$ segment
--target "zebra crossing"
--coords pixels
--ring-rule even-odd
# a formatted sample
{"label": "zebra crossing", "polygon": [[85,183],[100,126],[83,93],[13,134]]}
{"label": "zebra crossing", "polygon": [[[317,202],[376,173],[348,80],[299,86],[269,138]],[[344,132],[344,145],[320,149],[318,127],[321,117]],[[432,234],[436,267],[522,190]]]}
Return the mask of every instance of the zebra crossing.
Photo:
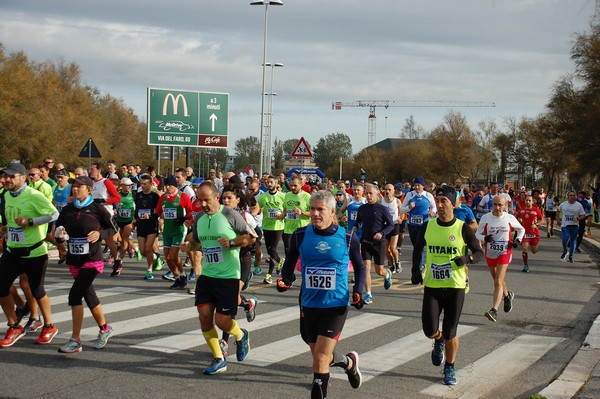
{"label": "zebra crossing", "polygon": [[[421,394],[434,397],[463,398],[477,398],[501,385],[506,383],[536,362],[565,338],[522,334],[507,342],[469,364],[460,365],[457,371],[458,385],[451,388],[435,382],[422,390]],[[106,315],[114,329],[114,337],[135,333],[152,331],[156,327],[187,321],[186,326],[197,325],[198,312],[191,304],[192,298],[179,291],[153,291],[150,296],[144,287],[108,287],[96,289]],[[433,344],[419,329],[377,347],[361,350],[351,338],[361,334],[377,334],[381,329],[400,321],[404,317],[397,315],[365,312],[353,313],[347,319],[340,341],[346,343],[345,347],[351,347],[360,354],[363,383],[368,383],[401,366],[406,365],[424,356],[428,359]],[[294,335],[275,340],[264,345],[252,346],[251,353],[243,365],[266,368],[288,363],[293,357],[310,354],[309,348],[294,328]],[[144,336],[148,338],[126,346],[132,349],[167,355],[198,348],[202,351],[208,351],[204,339],[198,327],[186,331],[160,336]],[[265,331],[285,323],[297,321],[300,315],[296,305],[259,313],[255,321],[248,323],[243,317],[238,320],[240,326],[252,332]],[[50,292],[54,308],[53,319],[54,323],[63,323],[58,339],[69,339],[71,332],[64,327],[70,326],[71,314],[67,302],[69,283],[47,284],[46,289]],[[98,330],[91,319],[91,314],[86,308],[84,326],[81,336],[83,341],[92,341],[96,338]],[[121,320],[118,313],[154,307],[162,310],[137,317]],[[463,323],[458,330],[460,337],[477,333],[480,327]],[[342,380],[347,378],[342,370],[331,368],[332,378]],[[177,305],[177,310],[164,310],[160,305]],[[229,356],[228,361],[236,363],[235,356]],[[482,380],[487,381],[484,388],[481,384]],[[261,301],[262,309],[267,302]],[[105,305],[104,300],[111,298]],[[182,301],[180,307],[177,301]]]}

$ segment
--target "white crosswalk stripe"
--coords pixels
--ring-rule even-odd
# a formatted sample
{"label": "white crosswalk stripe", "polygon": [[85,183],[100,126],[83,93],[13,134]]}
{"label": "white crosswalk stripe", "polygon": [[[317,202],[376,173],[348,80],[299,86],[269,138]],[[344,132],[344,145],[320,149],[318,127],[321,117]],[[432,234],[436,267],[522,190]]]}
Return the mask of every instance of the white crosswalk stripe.
{"label": "white crosswalk stripe", "polygon": [[[379,375],[411,361],[418,357],[431,352],[433,341],[424,336],[423,332],[419,331],[406,336],[370,351],[363,353],[359,353],[360,359],[360,367],[363,383]],[[477,327],[464,325],[460,325],[458,329],[458,336],[462,336],[476,330]],[[340,379],[347,379],[346,374],[338,368],[331,368],[332,377]]]}
{"label": "white crosswalk stripe", "polygon": [[483,391],[489,392],[507,382],[537,361],[541,357],[564,339],[562,338],[530,335],[526,334],[517,337],[513,340],[495,350],[471,364],[457,370],[456,376],[459,383],[450,389],[442,384],[433,384],[420,393],[447,398],[476,398],[485,397]]}

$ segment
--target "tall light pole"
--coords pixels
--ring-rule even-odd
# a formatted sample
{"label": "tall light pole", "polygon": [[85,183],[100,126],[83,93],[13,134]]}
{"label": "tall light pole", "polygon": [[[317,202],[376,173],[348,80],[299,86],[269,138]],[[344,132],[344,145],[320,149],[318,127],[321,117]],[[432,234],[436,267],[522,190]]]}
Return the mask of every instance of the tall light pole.
{"label": "tall light pole", "polygon": [[266,149],[265,153],[266,163],[266,172],[271,173],[272,146],[272,120],[273,96],[277,95],[273,90],[273,85],[274,71],[275,67],[284,67],[283,63],[266,63],[265,66],[267,67],[271,67],[270,88],[269,94],[268,115],[266,136],[266,144],[265,142]]}
{"label": "tall light pole", "polygon": [[252,5],[265,5],[264,32],[264,44],[263,51],[262,74],[261,108],[260,121],[260,153],[259,176],[262,176],[265,153],[264,127],[264,118],[265,112],[264,108],[265,104],[265,92],[266,70],[267,46],[268,16],[268,11],[269,5],[283,6],[283,0],[257,0],[250,3]]}

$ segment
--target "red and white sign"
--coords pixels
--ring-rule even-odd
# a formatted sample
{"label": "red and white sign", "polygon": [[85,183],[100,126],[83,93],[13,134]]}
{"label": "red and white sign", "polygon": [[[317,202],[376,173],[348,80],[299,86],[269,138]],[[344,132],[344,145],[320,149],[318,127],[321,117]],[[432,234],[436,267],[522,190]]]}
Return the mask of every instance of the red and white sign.
{"label": "red and white sign", "polygon": [[309,158],[313,157],[312,153],[304,137],[301,137],[301,138],[296,145],[291,153],[292,158],[293,157],[304,157]]}

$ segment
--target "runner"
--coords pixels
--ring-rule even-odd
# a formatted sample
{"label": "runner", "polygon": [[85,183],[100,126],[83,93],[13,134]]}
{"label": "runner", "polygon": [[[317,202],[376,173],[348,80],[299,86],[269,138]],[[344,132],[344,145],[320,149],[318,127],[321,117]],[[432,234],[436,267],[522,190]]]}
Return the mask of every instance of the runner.
{"label": "runner", "polygon": [[577,236],[575,252],[581,253],[580,246],[583,239],[586,233],[587,219],[592,217],[592,206],[591,201],[587,201],[587,193],[584,191],[579,191],[577,201],[581,204],[584,210],[586,215],[585,219],[579,221],[578,235]]}
{"label": "runner", "polygon": [[211,375],[227,371],[227,361],[220,347],[216,326],[234,336],[237,344],[236,357],[239,362],[244,361],[249,353],[250,348],[248,331],[240,328],[233,318],[237,313],[240,273],[240,248],[252,245],[255,235],[240,214],[219,204],[218,188],[209,181],[205,181],[197,191],[197,197],[202,203],[204,213],[194,222],[192,241],[182,243],[181,250],[203,250],[202,274],[197,278],[195,302],[198,311],[202,333],[213,355],[213,362],[203,370],[204,374]]}
{"label": "runner", "polygon": [[[508,290],[505,278],[509,265],[512,260],[512,248],[517,246],[522,240],[525,233],[525,229],[514,216],[506,212],[506,199],[501,195],[495,195],[492,201],[492,212],[484,214],[481,219],[476,235],[479,240],[485,242],[485,255],[488,267],[494,282],[494,290],[492,303],[492,307],[484,313],[484,316],[494,323],[497,319],[497,312],[502,301],[504,302],[504,312],[509,313],[512,309],[512,302],[514,298],[514,293]],[[513,241],[513,231],[516,231],[516,237]]]}
{"label": "runner", "polygon": [[522,257],[524,266],[521,272],[529,272],[528,259],[528,252],[530,247],[533,254],[537,253],[540,240],[540,234],[539,227],[543,219],[541,211],[537,206],[534,206],[534,200],[532,196],[527,196],[525,200],[525,207],[520,209],[517,214],[518,221],[522,224],[525,229],[525,234],[522,243]]}
{"label": "runner", "polygon": [[[310,347],[313,358],[313,379],[311,398],[327,398],[331,366],[343,368],[353,389],[357,389],[361,386],[362,378],[359,368],[359,355],[353,351],[345,355],[336,347],[345,322],[350,304],[360,309],[364,303],[361,297],[366,271],[360,252],[358,240],[351,231],[347,231],[335,223],[335,199],[328,191],[321,191],[311,196],[310,205],[311,224],[296,230],[291,241],[291,246],[282,271],[282,277],[277,280],[277,289],[281,292],[288,290],[296,278],[293,270],[299,258],[302,266],[302,284],[300,292],[300,329],[302,338]],[[348,288],[348,266],[350,259],[354,265],[355,281],[352,292],[352,301],[349,301],[350,295]]]}
{"label": "runner", "polygon": [[23,273],[27,275],[31,291],[41,311],[44,321],[44,325],[39,337],[35,340],[35,344],[46,344],[50,343],[59,330],[52,322],[51,317],[50,300],[44,289],[44,281],[48,260],[48,250],[44,240],[46,236],[48,224],[57,219],[58,213],[48,198],[38,191],[27,185],[27,170],[21,163],[11,163],[4,169],[5,187],[8,191],[4,197],[2,215],[2,219],[7,225],[0,228],[0,238],[4,238],[3,254],[0,258],[0,303],[7,319],[9,327],[4,338],[0,342],[0,347],[10,347],[25,334],[24,327],[17,323],[14,298],[10,293],[14,280]]}
{"label": "runner", "polygon": [[554,223],[556,219],[556,209],[559,204],[559,199],[554,194],[554,190],[549,188],[546,198],[544,202],[544,209],[546,222],[547,238],[550,238],[554,233],[553,228],[554,230]]}
{"label": "runner", "polygon": [[298,228],[306,226],[310,221],[310,195],[302,190],[302,180],[298,177],[293,177],[289,183],[289,191],[285,193],[284,202],[284,207],[283,212],[285,216],[283,238],[285,254],[287,254],[290,246],[290,242],[293,232]]}
{"label": "runner", "polygon": [[285,214],[283,214],[285,194],[277,190],[277,183],[275,178],[271,174],[267,178],[267,185],[268,191],[262,194],[258,199],[258,204],[262,211],[263,217],[262,226],[265,242],[265,246],[269,257],[268,262],[270,266],[263,282],[267,284],[272,284],[272,275],[275,270],[279,274],[285,258],[280,258],[277,251],[277,247],[282,237],[284,229],[284,220]]}
{"label": "runner", "polygon": [[153,181],[151,175],[145,174],[140,177],[141,191],[136,194],[135,199],[135,210],[136,208],[135,218],[132,222],[137,230],[137,235],[139,246],[139,250],[146,259],[147,265],[147,270],[144,279],[149,280],[154,278],[153,270],[162,270],[163,262],[160,257],[160,253],[156,254],[154,250],[154,244],[156,240],[158,232],[158,215],[154,213],[159,201],[159,195],[152,190],[153,186]]}
{"label": "runner", "polygon": [[131,235],[134,228],[133,221],[135,218],[135,198],[132,189],[133,183],[130,178],[125,177],[120,180],[120,189],[119,194],[121,198],[121,202],[116,205],[115,215],[117,226],[118,224],[121,244],[120,255],[121,259],[123,259],[126,253],[129,253],[131,258],[134,254],[137,260],[141,262],[142,254],[131,239]]}
{"label": "runner", "polygon": [[[420,229],[416,238],[412,261],[412,284],[425,284],[422,309],[422,324],[425,335],[435,341],[431,357],[433,366],[439,366],[445,361],[443,383],[447,385],[456,385],[455,363],[459,347],[459,340],[456,334],[465,297],[466,279],[465,265],[479,262],[483,257],[483,252],[472,230],[463,222],[455,218],[453,210],[457,200],[455,188],[447,186],[436,189],[436,201],[438,217],[425,222]],[[425,277],[421,272],[422,251],[425,251]],[[441,331],[439,331],[439,321],[442,310],[444,314]],[[473,254],[468,256],[467,249]]]}
{"label": "runner", "polygon": [[94,202],[91,193],[94,184],[92,178],[83,176],[75,179],[73,186],[74,201],[62,210],[56,224],[57,228],[55,234],[58,240],[67,241],[68,245],[67,263],[74,282],[69,293],[69,299],[68,303],[72,310],[72,319],[73,329],[69,341],[57,350],[62,353],[72,353],[81,352],[83,348],[80,336],[84,315],[82,297],[86,302],[100,330],[93,349],[100,349],[104,348],[113,332],[112,327],[107,323],[99,300],[94,289],[93,282],[97,275],[102,274],[104,267],[103,256],[100,238],[100,228],[111,228],[111,216],[103,205]]}
{"label": "runner", "polygon": [[[163,245],[164,255],[175,283],[170,286],[170,289],[184,289],[187,285],[187,278],[181,258],[179,257],[180,245],[185,238],[187,229],[184,223],[186,219],[192,220],[192,205],[191,200],[187,194],[180,192],[177,188],[177,179],[173,176],[168,176],[165,181],[165,186],[166,192],[161,196],[154,212],[164,218],[163,235]],[[168,272],[163,278],[169,281],[170,277]]]}
{"label": "runner", "polygon": [[384,187],[384,194],[380,201],[380,203],[386,207],[390,213],[394,227],[392,231],[386,236],[386,254],[389,268],[392,273],[399,273],[403,270],[399,258],[399,253],[397,247],[400,230],[399,210],[402,204],[399,199],[395,198],[394,186],[388,183]]}
{"label": "runner", "polygon": [[572,190],[567,193],[567,201],[562,202],[557,209],[557,217],[561,218],[558,224],[561,227],[563,252],[561,256],[561,261],[566,261],[568,255],[570,264],[574,264],[573,254],[575,250],[578,231],[579,222],[586,219],[586,214],[582,205],[576,201],[577,197],[575,191]]}
{"label": "runner", "polygon": [[386,242],[386,236],[395,228],[391,217],[387,208],[378,202],[378,187],[372,184],[366,183],[365,188],[367,203],[358,208],[357,219],[355,229],[361,225],[363,233],[360,241],[361,246],[361,255],[365,265],[366,271],[366,275],[364,301],[367,304],[371,304],[373,300],[371,289],[371,260],[375,265],[375,272],[384,278],[384,289],[387,290],[392,287],[391,271],[387,270],[384,265]]}

